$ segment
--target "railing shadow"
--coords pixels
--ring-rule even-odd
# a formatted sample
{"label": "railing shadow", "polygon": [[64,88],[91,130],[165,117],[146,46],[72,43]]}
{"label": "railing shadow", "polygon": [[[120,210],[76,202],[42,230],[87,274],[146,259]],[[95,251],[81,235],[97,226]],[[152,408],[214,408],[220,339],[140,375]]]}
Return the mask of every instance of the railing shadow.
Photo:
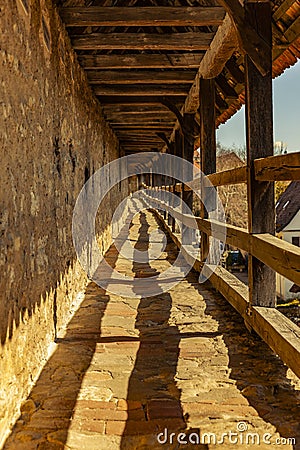
{"label": "railing shadow", "polygon": [[[63,449],[67,441],[69,429],[84,376],[90,365],[98,342],[101,342],[101,323],[110,298],[102,288],[91,282],[86,288],[85,297],[80,307],[69,323],[64,337],[57,340],[57,347],[43,369],[27,400],[23,406],[21,414],[4,446],[4,450],[19,450],[35,448],[41,449],[52,448]],[[112,246],[106,254],[106,259],[113,268],[118,256],[117,250]]]}
{"label": "railing shadow", "polygon": [[[175,379],[179,354],[179,343],[181,338],[178,328],[169,324],[169,320],[172,306],[172,298],[170,294],[163,291],[154,297],[141,298],[136,319],[136,327],[139,331],[140,346],[136,356],[135,365],[129,380],[127,400],[128,412],[128,417],[120,445],[120,450],[130,450],[136,447],[140,450],[161,449],[162,445],[156,437],[166,429],[168,430],[168,439],[166,444],[168,449],[175,449],[180,447],[176,439],[170,444],[170,434],[174,432],[176,436],[187,428],[180,401],[181,393],[176,384]],[[149,224],[145,213],[140,213],[140,220],[141,224],[135,249],[146,252],[149,242]],[[148,263],[140,263],[134,262],[133,269],[136,278],[158,275],[157,271]],[[174,250],[174,245],[169,238],[166,246],[167,258],[172,265],[178,255]],[[199,445],[198,449],[207,449],[207,446]],[[164,441],[166,435],[161,435],[160,440]],[[139,295],[143,295],[143,292],[135,292]]]}

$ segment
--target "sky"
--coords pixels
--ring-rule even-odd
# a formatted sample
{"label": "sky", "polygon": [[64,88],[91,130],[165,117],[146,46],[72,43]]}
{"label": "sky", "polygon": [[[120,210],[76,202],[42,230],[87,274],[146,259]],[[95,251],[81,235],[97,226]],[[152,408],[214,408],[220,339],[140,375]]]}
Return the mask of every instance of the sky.
{"label": "sky", "polygon": [[[286,69],[284,73],[273,81],[273,100],[274,122],[274,142],[282,141],[284,146],[288,152],[300,151],[300,59],[292,68]],[[241,110],[236,113],[226,124],[221,125],[217,131],[217,140],[223,145],[227,147],[234,145],[238,147],[245,145],[245,123],[244,118],[245,110],[244,105]]]}

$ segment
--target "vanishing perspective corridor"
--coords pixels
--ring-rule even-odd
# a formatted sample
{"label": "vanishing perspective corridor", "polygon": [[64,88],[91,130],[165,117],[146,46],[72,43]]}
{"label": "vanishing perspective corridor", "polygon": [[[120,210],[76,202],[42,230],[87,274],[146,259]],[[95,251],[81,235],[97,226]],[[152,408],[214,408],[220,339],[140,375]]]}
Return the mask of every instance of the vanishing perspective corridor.
{"label": "vanishing perspective corridor", "polygon": [[[256,334],[249,334],[240,315],[220,295],[212,290],[209,282],[199,285],[197,272],[193,271],[169,292],[149,298],[128,299],[107,293],[93,282],[87,286],[84,300],[65,331],[58,336],[55,349],[22,408],[22,413],[5,445],[5,450],[117,450],[181,449],[221,449],[248,448],[252,450],[277,449],[298,449],[290,438],[300,441],[300,384],[298,379]],[[148,263],[132,263],[119,254],[113,245],[106,254],[107,261],[120,272],[136,277],[147,277],[164,270],[174,262],[178,249],[167,235],[167,246],[159,258]],[[163,229],[159,219],[152,211],[144,210],[135,216],[130,226],[129,240],[135,249],[148,250],[149,234],[154,230]]]}

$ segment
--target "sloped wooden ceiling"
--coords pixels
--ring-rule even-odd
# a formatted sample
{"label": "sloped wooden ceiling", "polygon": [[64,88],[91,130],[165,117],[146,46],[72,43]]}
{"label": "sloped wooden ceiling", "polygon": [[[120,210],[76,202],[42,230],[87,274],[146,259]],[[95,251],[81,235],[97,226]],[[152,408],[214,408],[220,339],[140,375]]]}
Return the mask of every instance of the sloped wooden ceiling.
{"label": "sloped wooden ceiling", "polygon": [[[186,100],[197,74],[199,65],[225,18],[225,11],[216,0],[157,0],[59,0],[57,2],[62,19],[66,26],[80,63],[85,70],[92,89],[102,105],[105,115],[118,137],[125,153],[131,153],[136,151],[159,150],[165,145],[158,133],[169,139],[176,121],[176,117],[169,107],[173,104],[180,110]],[[243,103],[244,79],[243,58],[236,49],[228,60],[222,71],[216,78],[216,108],[217,124],[226,121]],[[275,20],[273,26],[274,61],[279,59],[299,35],[299,4],[290,0],[278,1],[273,6]],[[284,62],[279,64],[277,71],[284,70]]]}

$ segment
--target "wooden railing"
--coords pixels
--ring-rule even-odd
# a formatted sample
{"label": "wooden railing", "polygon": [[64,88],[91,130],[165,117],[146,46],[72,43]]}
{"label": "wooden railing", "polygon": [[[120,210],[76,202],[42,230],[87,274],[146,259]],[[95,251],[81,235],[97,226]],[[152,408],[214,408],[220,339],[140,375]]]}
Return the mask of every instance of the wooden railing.
{"label": "wooden railing", "polygon": [[[300,248],[267,233],[259,234],[252,234],[246,229],[212,220],[192,216],[173,209],[159,198],[153,198],[145,193],[145,203],[156,211],[177,246],[181,247],[181,237],[179,233],[175,233],[157,210],[168,210],[186,226],[191,227],[196,222],[199,230],[208,236],[212,236],[212,224],[214,238],[223,238],[224,225],[227,233],[226,243],[244,250],[257,259],[272,269],[300,286]],[[270,308],[262,306],[253,306],[249,300],[249,288],[223,267],[218,266],[210,275],[210,282],[231,304],[243,317],[247,327],[256,331],[261,337],[300,378],[300,328],[275,308]],[[300,180],[300,153],[289,154],[259,159],[254,161],[254,172],[256,180],[261,181],[288,180]],[[213,174],[208,177],[212,184],[216,186],[247,182],[249,169],[246,166]],[[194,262],[194,268],[200,272],[204,266],[204,262],[199,259]],[[182,183],[175,185],[175,192],[182,192]],[[174,191],[174,186],[163,186],[159,189]],[[191,190],[185,184],[184,190]],[[157,197],[157,188],[147,188],[154,189]]]}

